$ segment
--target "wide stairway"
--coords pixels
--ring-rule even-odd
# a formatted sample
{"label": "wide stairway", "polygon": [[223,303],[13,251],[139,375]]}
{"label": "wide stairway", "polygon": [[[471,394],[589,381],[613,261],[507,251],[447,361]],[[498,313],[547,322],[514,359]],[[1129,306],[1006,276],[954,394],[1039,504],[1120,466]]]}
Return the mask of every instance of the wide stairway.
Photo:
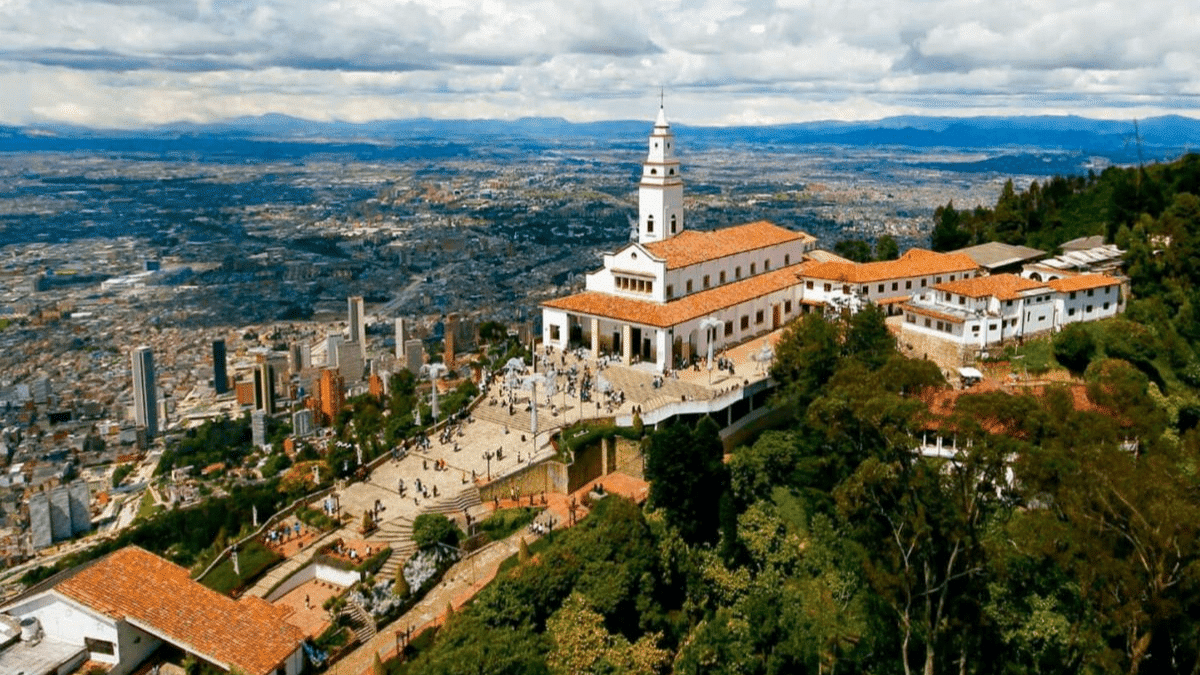
{"label": "wide stairway", "polygon": [[[417,550],[412,538],[412,521],[404,517],[399,517],[383,523],[371,536],[369,540],[387,544],[393,551],[377,574],[380,578],[394,579],[398,570],[412,555]],[[478,488],[472,484],[460,490],[454,497],[446,497],[423,509],[423,513],[437,513],[453,517],[482,503]]]}

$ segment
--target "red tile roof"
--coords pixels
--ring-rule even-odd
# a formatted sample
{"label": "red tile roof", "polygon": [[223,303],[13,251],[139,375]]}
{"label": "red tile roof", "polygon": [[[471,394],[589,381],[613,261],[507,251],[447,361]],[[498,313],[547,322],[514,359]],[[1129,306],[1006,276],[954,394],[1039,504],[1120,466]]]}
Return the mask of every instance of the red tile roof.
{"label": "red tile roof", "polygon": [[663,304],[590,291],[548,301],[542,304],[543,307],[648,326],[666,328],[781,290],[798,285],[797,276],[806,264],[798,264],[776,270],[683,297]]}
{"label": "red tile roof", "polygon": [[1120,284],[1120,279],[1111,276],[1098,274],[1085,274],[1052,280],[1044,283],[1059,292],[1068,292],[1085,290]]}
{"label": "red tile roof", "polygon": [[108,555],[57,585],[57,592],[107,616],[127,621],[201,657],[244,670],[249,675],[268,675],[299,648],[305,637],[301,631],[284,620],[288,612],[253,596],[236,601],[191,579],[187,570],[136,546],[127,546]]}
{"label": "red tile roof", "polygon": [[814,237],[806,233],[789,230],[766,221],[758,221],[712,231],[686,230],[666,240],[645,244],[644,248],[656,257],[665,260],[667,269],[676,269],[736,254],[798,240],[815,241]]}
{"label": "red tile roof", "polygon": [[1001,300],[1013,300],[1021,298],[1021,292],[1039,289],[1047,289],[1047,284],[1029,279],[1013,274],[999,274],[953,281],[935,285],[933,289],[973,298],[988,297],[995,297]]}
{"label": "red tile roof", "polygon": [[819,279],[860,284],[896,279],[900,279],[979,270],[979,265],[966,254],[949,254],[914,248],[895,260],[866,263],[827,262],[815,265],[805,270],[805,277]]}

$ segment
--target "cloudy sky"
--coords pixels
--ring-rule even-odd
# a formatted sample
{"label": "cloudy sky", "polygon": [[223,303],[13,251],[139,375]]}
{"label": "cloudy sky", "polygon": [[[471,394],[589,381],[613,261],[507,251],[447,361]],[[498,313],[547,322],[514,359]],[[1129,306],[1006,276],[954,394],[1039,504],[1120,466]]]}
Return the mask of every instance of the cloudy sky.
{"label": "cloudy sky", "polygon": [[1200,6],[1189,0],[682,0],[0,0],[0,124],[63,122],[95,126],[130,127],[184,120],[200,122],[274,112],[321,120],[360,121],[421,116],[449,118],[506,118],[558,115],[574,121],[650,118],[663,86],[671,119],[692,124],[745,124],[834,119],[874,119],[897,114],[1074,114],[1123,119],[1171,113],[1200,117]]}

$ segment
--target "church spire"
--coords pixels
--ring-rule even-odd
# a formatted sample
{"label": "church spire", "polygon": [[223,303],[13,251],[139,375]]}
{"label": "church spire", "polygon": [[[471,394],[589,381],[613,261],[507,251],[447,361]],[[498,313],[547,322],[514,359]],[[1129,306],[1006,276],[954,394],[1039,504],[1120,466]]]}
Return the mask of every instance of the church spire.
{"label": "church spire", "polygon": [[645,243],[667,239],[684,230],[683,213],[682,181],[679,162],[674,155],[674,135],[666,118],[665,110],[661,100],[654,127],[648,139],[648,155],[643,164],[643,170],[639,187],[639,213],[638,242]]}

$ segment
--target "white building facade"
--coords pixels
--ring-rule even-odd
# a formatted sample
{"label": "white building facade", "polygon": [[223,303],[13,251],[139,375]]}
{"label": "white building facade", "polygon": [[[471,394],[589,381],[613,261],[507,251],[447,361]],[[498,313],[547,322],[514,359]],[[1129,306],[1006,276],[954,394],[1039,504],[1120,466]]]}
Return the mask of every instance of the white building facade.
{"label": "white building facade", "polygon": [[1123,308],[1120,278],[1103,275],[1083,275],[1042,282],[1011,274],[999,274],[938,284],[902,305],[904,317],[902,332],[929,336],[956,343],[963,347],[983,348],[1016,339],[1060,329],[1068,323],[1115,317]]}
{"label": "white building facade", "polygon": [[800,312],[800,287],[797,275],[807,254],[815,248],[816,239],[762,220],[709,232],[688,231],[684,226],[682,180],[672,134],[661,107],[652,132],[640,182],[638,241],[603,257],[603,267],[586,275],[584,292],[542,303],[543,343],[561,349],[579,345],[590,349],[594,355],[611,354],[625,362],[652,362],[659,371],[680,367],[707,350],[711,341],[715,351],[777,328]]}

